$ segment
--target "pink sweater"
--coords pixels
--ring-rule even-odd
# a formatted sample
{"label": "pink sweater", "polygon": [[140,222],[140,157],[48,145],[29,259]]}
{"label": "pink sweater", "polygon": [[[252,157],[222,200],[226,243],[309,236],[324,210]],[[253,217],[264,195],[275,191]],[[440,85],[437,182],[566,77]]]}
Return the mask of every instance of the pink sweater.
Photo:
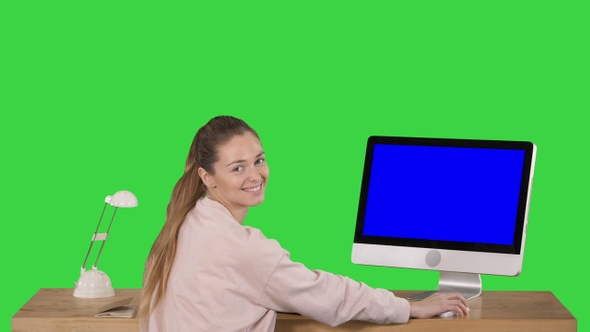
{"label": "pink sweater", "polygon": [[176,258],[171,272],[167,292],[148,320],[148,331],[274,331],[276,311],[298,313],[329,325],[335,326],[350,320],[361,320],[379,323],[406,323],[409,318],[410,306],[407,300],[395,296],[390,291],[372,288],[348,278],[321,271],[313,271],[300,264],[290,260],[289,253],[282,248],[277,241],[268,239],[257,229],[239,224],[222,204],[207,198],[198,201],[195,208],[189,214],[179,233]]}

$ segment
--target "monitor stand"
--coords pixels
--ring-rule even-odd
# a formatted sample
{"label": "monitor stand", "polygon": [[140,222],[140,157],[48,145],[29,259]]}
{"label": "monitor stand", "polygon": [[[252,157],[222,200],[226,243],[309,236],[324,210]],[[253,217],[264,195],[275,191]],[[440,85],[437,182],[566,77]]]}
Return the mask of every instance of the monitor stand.
{"label": "monitor stand", "polygon": [[482,283],[480,274],[456,272],[440,271],[439,282],[437,291],[432,291],[420,293],[412,296],[407,299],[412,300],[421,300],[437,292],[459,292],[466,300],[470,300],[481,295],[482,289]]}

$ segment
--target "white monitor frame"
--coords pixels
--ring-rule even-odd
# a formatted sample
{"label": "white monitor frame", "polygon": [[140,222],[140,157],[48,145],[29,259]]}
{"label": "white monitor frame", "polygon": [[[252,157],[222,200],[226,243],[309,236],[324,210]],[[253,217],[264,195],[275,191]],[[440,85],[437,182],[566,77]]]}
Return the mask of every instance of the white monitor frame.
{"label": "white monitor frame", "polygon": [[[457,291],[468,299],[476,298],[482,292],[481,274],[508,276],[518,276],[522,268],[529,206],[536,154],[536,147],[532,142],[519,141],[406,137],[372,136],[368,138],[365,159],[355,234],[352,252],[352,262],[356,264],[429,270],[436,270],[440,272],[439,284],[437,290],[442,292]],[[376,144],[403,145],[434,147],[451,147],[485,149],[514,149],[524,151],[524,157],[513,245],[493,245],[474,243],[394,238],[364,235],[363,229],[373,158],[373,150]],[[433,292],[428,292],[415,297],[422,298]]]}

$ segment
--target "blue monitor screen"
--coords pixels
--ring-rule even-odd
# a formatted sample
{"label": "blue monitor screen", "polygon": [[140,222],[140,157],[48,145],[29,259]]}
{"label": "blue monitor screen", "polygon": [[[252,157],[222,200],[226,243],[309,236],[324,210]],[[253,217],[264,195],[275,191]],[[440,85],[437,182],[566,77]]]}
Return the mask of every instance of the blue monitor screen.
{"label": "blue monitor screen", "polygon": [[473,147],[373,144],[370,170],[364,181],[369,183],[364,196],[363,218],[361,234],[365,236],[457,242],[512,246],[514,241],[525,162],[525,150]]}

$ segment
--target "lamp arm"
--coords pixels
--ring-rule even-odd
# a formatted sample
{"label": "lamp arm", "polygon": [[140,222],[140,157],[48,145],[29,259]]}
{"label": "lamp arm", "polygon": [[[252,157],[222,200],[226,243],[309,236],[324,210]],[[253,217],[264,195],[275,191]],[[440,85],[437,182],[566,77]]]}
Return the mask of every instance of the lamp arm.
{"label": "lamp arm", "polygon": [[109,203],[105,203],[100,218],[98,222],[98,224],[94,233],[88,250],[83,264],[81,268],[81,272],[82,274],[85,270],[87,261],[94,243],[97,234],[102,220],[106,209],[108,204]]}
{"label": "lamp arm", "polygon": [[102,243],[98,254],[95,262],[93,266],[93,268],[96,268],[101,255],[103,249],[108,238],[108,234],[110,231],[110,229],[115,218],[116,213],[118,209],[116,206],[115,208],[106,233],[106,236]]}

